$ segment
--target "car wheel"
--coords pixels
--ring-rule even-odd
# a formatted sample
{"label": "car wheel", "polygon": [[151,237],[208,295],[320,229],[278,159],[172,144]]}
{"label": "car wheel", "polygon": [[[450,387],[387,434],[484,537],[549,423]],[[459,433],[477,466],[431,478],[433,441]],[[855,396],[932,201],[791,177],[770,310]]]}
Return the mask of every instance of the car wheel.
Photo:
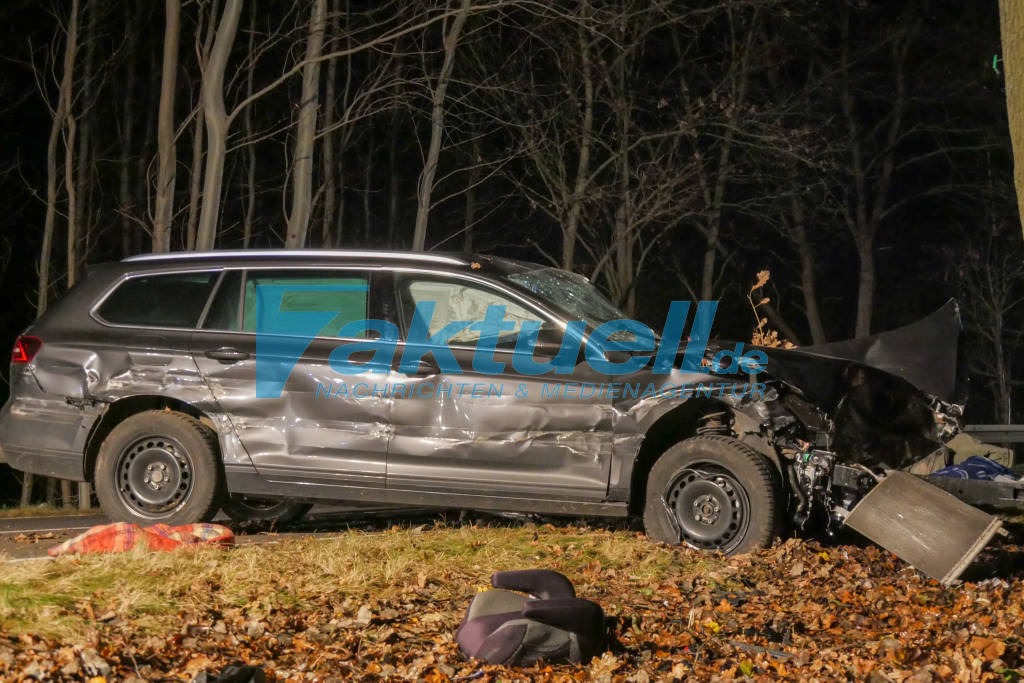
{"label": "car wheel", "polygon": [[698,549],[722,551],[727,554],[744,553],[770,545],[776,534],[780,517],[781,497],[771,463],[759,453],[736,439],[723,436],[700,436],[685,440],[671,447],[657,460],[648,477],[644,514],[645,531],[653,539],[673,544],[682,543]]}
{"label": "car wheel", "polygon": [[221,506],[222,511],[236,522],[257,521],[269,521],[284,524],[296,521],[306,515],[312,507],[312,504],[283,500],[256,498],[236,494],[230,496]]}
{"label": "car wheel", "polygon": [[102,510],[114,521],[125,521],[144,525],[158,523],[176,525],[207,521],[218,511],[218,493],[221,489],[221,473],[217,452],[215,433],[196,419],[183,413],[161,410],[151,410],[133,415],[116,426],[101,444],[96,464],[94,482]]}

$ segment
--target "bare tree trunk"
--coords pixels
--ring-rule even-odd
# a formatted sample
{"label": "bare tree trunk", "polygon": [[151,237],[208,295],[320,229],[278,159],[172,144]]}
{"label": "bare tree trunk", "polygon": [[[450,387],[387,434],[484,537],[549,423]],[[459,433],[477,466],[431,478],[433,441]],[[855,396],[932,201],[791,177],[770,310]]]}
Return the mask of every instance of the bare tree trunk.
{"label": "bare tree trunk", "polygon": [[419,178],[417,194],[417,211],[414,229],[412,249],[416,251],[423,251],[425,247],[427,225],[432,197],[434,183],[444,131],[445,105],[446,93],[454,66],[454,59],[461,32],[469,12],[471,0],[461,0],[459,12],[455,14],[450,28],[444,38],[444,62],[433,89],[432,98],[431,134],[426,161]]}
{"label": "bare tree trunk", "polygon": [[[337,58],[333,57],[328,60],[322,123],[323,134],[321,143],[322,153],[322,169],[324,193],[324,207],[321,228],[321,244],[324,248],[333,246],[332,229],[334,224],[337,200],[336,195],[336,170],[334,156],[335,137],[333,132],[336,94],[335,82],[337,75]],[[330,11],[329,34],[333,36],[338,34],[338,18],[340,11],[340,0],[333,0]]]}
{"label": "bare tree trunk", "polygon": [[388,215],[387,219],[386,244],[388,248],[396,248],[395,239],[399,214],[399,202],[400,172],[398,166],[398,132],[401,109],[397,104],[400,85],[400,78],[402,70],[401,52],[396,45],[396,54],[394,58],[393,85],[394,104],[391,112],[388,148],[389,182]]}
{"label": "bare tree trunk", "polygon": [[620,58],[615,68],[615,79],[618,91],[615,98],[617,102],[616,112],[618,127],[618,145],[616,169],[618,190],[618,205],[615,212],[614,234],[616,297],[628,315],[632,315],[635,303],[635,295],[633,267],[633,237],[631,233],[633,208],[630,184],[631,171],[629,142],[630,138],[632,106],[626,74],[626,61]]}
{"label": "bare tree trunk", "polygon": [[997,314],[997,318],[993,333],[993,342],[995,361],[995,409],[997,420],[1004,424],[1010,424],[1012,416],[1011,399],[1012,395],[1011,382],[1011,374],[1006,359],[1003,342],[1004,329],[1001,310]]}
{"label": "bare tree trunk", "polygon": [[122,249],[122,255],[126,257],[132,254],[132,240],[135,226],[126,213],[131,201],[131,192],[129,168],[135,119],[135,100],[132,82],[137,76],[135,61],[137,52],[138,32],[136,25],[137,10],[133,10],[130,3],[125,4],[126,43],[125,48],[125,63],[129,66],[126,78],[128,84],[123,93],[123,105],[119,127],[118,202],[122,212],[120,218]]}
{"label": "bare tree trunk", "polygon": [[200,210],[200,201],[202,194],[202,172],[204,145],[204,137],[205,125],[203,104],[199,103],[196,114],[196,118],[193,126],[192,155],[189,201],[189,211],[186,229],[186,250],[192,250],[196,249],[196,235]]}
{"label": "bare tree trunk", "polygon": [[64,170],[65,174],[65,190],[67,198],[67,206],[66,211],[68,226],[66,246],[67,287],[73,286],[76,280],[76,266],[78,259],[77,251],[79,222],[75,178],[74,172],[75,146],[77,131],[77,122],[73,113],[69,112],[66,119],[65,154]]}
{"label": "bare tree trunk", "polygon": [[39,271],[39,289],[37,295],[37,316],[42,315],[47,308],[50,283],[50,264],[54,229],[56,220],[57,184],[57,147],[68,115],[72,93],[73,75],[77,46],[79,0],[72,0],[71,12],[68,24],[62,76],[57,104],[50,130],[47,149],[47,199]]}
{"label": "bare tree trunk", "polygon": [[370,203],[372,176],[373,163],[375,148],[375,141],[371,131],[366,162],[364,166],[363,216],[364,220],[364,226],[363,247],[369,247],[371,243],[372,229],[370,207]]}
{"label": "bare tree trunk", "polygon": [[755,15],[747,31],[741,60],[735,65],[731,90],[732,104],[728,118],[728,127],[721,143],[716,176],[708,225],[706,244],[702,267],[701,296],[704,301],[713,299],[714,273],[719,242],[726,188],[731,175],[730,159],[735,136],[736,120],[742,110],[745,100],[750,69],[750,54],[758,19]]}
{"label": "bare tree trunk", "polygon": [[165,23],[160,100],[159,105],[157,143],[158,147],[158,166],[152,252],[167,252],[170,248],[171,223],[173,212],[176,171],[176,155],[174,113],[176,85],[177,81],[180,5],[180,0],[165,0]]}
{"label": "bare tree trunk", "polygon": [[473,233],[474,229],[476,206],[476,187],[481,174],[481,145],[479,136],[474,136],[472,141],[470,170],[466,190],[464,194],[465,200],[464,217],[463,240],[462,250],[466,253],[472,253],[474,248]]}
{"label": "bare tree trunk", "polygon": [[19,505],[22,507],[28,506],[31,502],[31,496],[34,483],[34,475],[31,473],[24,473],[19,501]]}
{"label": "bare tree trunk", "polygon": [[1014,158],[1014,180],[1020,217],[1024,220],[1024,5],[1018,0],[999,0],[999,8],[1002,44],[1004,78],[1008,119]]}
{"label": "bare tree trunk", "polygon": [[[138,218],[151,218],[153,214],[153,207],[151,203],[152,194],[148,191],[151,182],[155,182],[155,177],[151,177],[152,161],[156,155],[154,143],[157,127],[157,116],[159,108],[159,97],[162,51],[162,46],[154,41],[148,44],[149,58],[145,73],[149,75],[145,108],[146,115],[142,127],[143,135],[136,161],[137,165],[136,177],[131,186],[135,198],[133,204],[139,207]],[[145,245],[147,230],[141,229],[134,232],[135,242],[132,250],[137,253],[151,247],[151,242]],[[150,16],[144,16],[144,20],[150,19],[154,5],[143,4],[150,12]]]}
{"label": "bare tree trunk", "polygon": [[242,7],[242,0],[226,0],[210,56],[205,65],[202,92],[207,138],[207,151],[205,167],[202,203],[196,238],[196,250],[209,250],[214,248],[221,205],[221,199],[228,121],[224,101],[224,75],[237,30]]}
{"label": "bare tree trunk", "polygon": [[[594,103],[594,93],[593,70],[588,39],[582,23],[577,26],[577,40],[580,53],[584,91],[583,118],[580,136],[580,143],[575,182],[568,215],[563,231],[562,256],[562,267],[567,270],[572,270],[574,263],[574,255],[582,208],[583,198],[589,178],[591,147],[593,143]],[[584,1],[581,5],[582,19],[589,15],[589,4]]]}
{"label": "bare tree trunk", "polygon": [[[246,203],[243,212],[243,248],[249,248],[251,242],[253,229],[253,219],[255,211],[256,191],[255,181],[256,163],[256,156],[255,145],[251,143],[246,145],[247,158],[246,169]],[[245,139],[251,141],[253,133],[252,106],[245,108],[243,115],[243,123]],[[250,9],[248,47],[248,54],[252,55],[255,39],[255,27],[256,7],[251,5]],[[254,66],[248,69],[246,76],[246,97],[251,97],[253,90]]]}
{"label": "bare tree trunk", "polygon": [[801,285],[805,314],[810,331],[813,344],[822,344],[826,342],[826,337],[823,324],[818,305],[816,287],[816,280],[813,255],[807,237],[804,210],[800,198],[793,196],[791,200],[792,220],[789,227],[792,233],[792,239],[797,249],[800,261],[801,273]]}
{"label": "bare tree trunk", "polygon": [[[203,97],[201,93],[196,108],[195,119],[193,124],[192,155],[190,171],[189,206],[185,242],[185,250],[194,250],[196,246],[196,234],[199,217],[199,204],[201,196],[205,122],[205,113]],[[211,13],[206,19],[205,33],[202,41],[202,45],[199,49],[200,61],[204,64],[208,62],[216,32],[216,23],[215,19],[217,6],[216,1],[211,8]],[[197,28],[197,41],[200,29]],[[251,69],[249,79],[251,81]]]}
{"label": "bare tree trunk", "polygon": [[292,205],[289,217],[285,244],[285,248],[302,248],[306,243],[312,206],[313,158],[319,96],[319,58],[322,52],[326,6],[326,0],[313,0],[303,73],[301,97],[296,138],[293,157],[292,184]]}
{"label": "bare tree trunk", "polygon": [[875,286],[875,272],[873,254],[873,236],[862,239],[857,246],[859,266],[855,337],[869,336],[873,306],[873,297]]}
{"label": "bare tree trunk", "polygon": [[387,241],[386,245],[389,249],[396,247],[395,238],[398,220],[400,175],[397,163],[397,153],[398,135],[396,130],[398,118],[398,111],[397,106],[392,115],[391,135],[389,137],[389,186],[388,213],[386,237]]}
{"label": "bare tree trunk", "polygon": [[[100,8],[99,3],[94,1],[83,7],[83,13],[88,16],[82,43],[85,49],[84,67],[81,82],[81,94],[80,99],[83,104],[81,123],[77,128],[77,161],[75,165],[74,184],[76,192],[76,203],[73,220],[69,209],[68,272],[68,288],[74,285],[80,262],[84,262],[86,255],[82,250],[88,228],[89,218],[86,205],[90,189],[90,178],[91,160],[89,155],[92,145],[90,110],[93,104],[93,85],[97,21]],[[66,175],[70,176],[66,169]]]}
{"label": "bare tree trunk", "polygon": [[[892,49],[894,84],[890,112],[884,128],[885,136],[880,142],[881,154],[874,158],[869,157],[861,151],[861,131],[855,110],[849,71],[850,62],[849,47],[849,7],[843,4],[843,21],[840,63],[840,97],[848,131],[854,192],[853,210],[847,209],[847,222],[860,259],[856,327],[855,336],[859,338],[870,335],[875,283],[875,268],[873,256],[873,244],[885,212],[894,166],[894,150],[902,132],[903,116],[907,105],[906,68],[911,39],[911,27],[905,26],[906,35],[894,42]],[[868,169],[878,167],[877,176],[871,175]]]}

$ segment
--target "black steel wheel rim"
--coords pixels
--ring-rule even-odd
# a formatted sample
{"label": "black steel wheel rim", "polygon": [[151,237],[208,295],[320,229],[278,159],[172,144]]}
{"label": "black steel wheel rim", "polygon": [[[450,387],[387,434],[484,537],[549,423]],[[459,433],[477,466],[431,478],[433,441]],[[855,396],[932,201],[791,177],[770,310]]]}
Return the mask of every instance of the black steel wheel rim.
{"label": "black steel wheel rim", "polygon": [[194,485],[193,464],[188,452],[176,439],[159,435],[150,435],[136,440],[121,452],[115,470],[117,478],[117,490],[122,502],[138,515],[153,518],[167,517],[182,507],[187,501]]}
{"label": "black steel wheel rim", "polygon": [[750,505],[746,491],[729,471],[715,465],[696,465],[679,472],[666,489],[665,499],[669,512],[673,514],[680,533],[681,542],[698,549],[728,552],[737,547],[742,540],[749,525]]}

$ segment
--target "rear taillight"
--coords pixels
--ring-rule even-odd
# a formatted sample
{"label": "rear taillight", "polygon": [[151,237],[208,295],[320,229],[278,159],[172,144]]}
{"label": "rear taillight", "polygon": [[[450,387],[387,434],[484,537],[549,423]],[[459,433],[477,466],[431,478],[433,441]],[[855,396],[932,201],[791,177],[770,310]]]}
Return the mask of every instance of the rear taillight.
{"label": "rear taillight", "polygon": [[11,360],[12,364],[23,364],[31,362],[41,348],[43,344],[42,340],[38,337],[29,335],[22,335],[18,337],[12,350],[12,356]]}

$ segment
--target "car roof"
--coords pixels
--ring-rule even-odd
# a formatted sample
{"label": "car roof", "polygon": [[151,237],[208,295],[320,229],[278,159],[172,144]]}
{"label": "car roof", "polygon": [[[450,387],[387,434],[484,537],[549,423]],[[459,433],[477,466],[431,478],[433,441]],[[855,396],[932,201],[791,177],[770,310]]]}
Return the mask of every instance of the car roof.
{"label": "car roof", "polygon": [[439,266],[449,270],[471,270],[478,273],[501,276],[548,267],[541,264],[489,255],[452,252],[429,252],[382,250],[339,249],[248,249],[238,250],[183,251],[134,255],[117,262],[92,265],[89,269],[110,270],[125,273],[142,270],[215,266],[255,266],[330,265],[338,264],[353,265],[382,265],[416,267]]}
{"label": "car roof", "polygon": [[127,257],[121,263],[164,263],[182,261],[227,261],[279,259],[286,261],[299,260],[363,260],[431,262],[448,265],[468,265],[467,255],[439,254],[424,252],[414,252],[371,250],[295,249],[250,249],[240,250],[183,251],[175,252],[143,254]]}

